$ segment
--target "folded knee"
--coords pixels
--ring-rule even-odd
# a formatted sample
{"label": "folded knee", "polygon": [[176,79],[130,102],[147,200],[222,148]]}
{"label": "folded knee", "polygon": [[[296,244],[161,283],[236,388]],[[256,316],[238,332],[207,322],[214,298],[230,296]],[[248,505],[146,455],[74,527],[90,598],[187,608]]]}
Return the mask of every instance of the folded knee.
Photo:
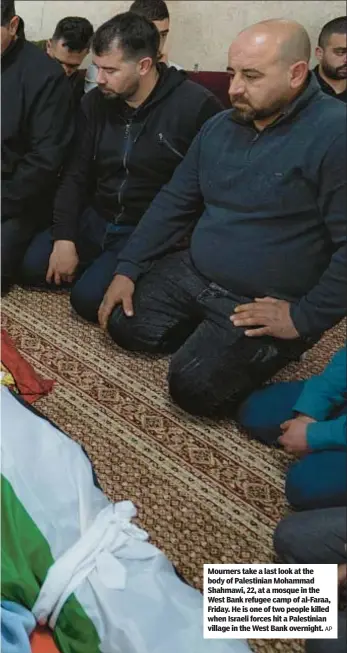
{"label": "folded knee", "polygon": [[46,279],[52,247],[49,233],[43,232],[36,236],[27,248],[23,255],[20,265],[18,268],[18,280],[22,285],[36,287],[40,288],[48,286]]}
{"label": "folded knee", "polygon": [[[311,492],[309,484],[310,480],[301,468],[302,468],[300,461],[291,465],[288,470],[286,479],[285,492],[287,500],[292,507],[298,510],[307,509],[310,507]],[[313,491],[311,495],[315,495]]]}
{"label": "folded knee", "polygon": [[237,420],[242,427],[250,430],[268,426],[271,421],[268,411],[266,410],[267,406],[264,406],[263,397],[264,391],[255,391],[242,402],[238,409],[237,416]]}
{"label": "folded knee", "polygon": [[110,317],[108,324],[108,331],[113,341],[122,348],[129,351],[148,351],[148,347],[146,347],[146,343],[140,328],[137,325],[136,318],[130,318],[125,316],[122,307],[118,307],[113,312]]}
{"label": "folded knee", "polygon": [[19,269],[18,278],[19,283],[25,286],[42,287],[40,286],[46,285],[46,277],[48,266],[48,259],[45,265],[44,262],[41,266],[36,257],[29,250],[25,255],[22,261]]}
{"label": "folded knee", "polygon": [[274,548],[278,557],[282,560],[286,562],[294,562],[291,549],[292,549],[293,536],[295,532],[295,527],[292,522],[294,521],[289,517],[279,522],[274,532],[273,539]]}
{"label": "folded knee", "polygon": [[88,293],[88,288],[82,283],[77,282],[71,290],[70,301],[72,307],[78,315],[87,321],[97,323],[98,321],[98,311],[100,302],[90,293],[90,287]]}
{"label": "folded knee", "polygon": [[172,400],[188,413],[199,416],[209,416],[215,414],[218,407],[208,384],[204,384],[198,376],[199,372],[198,368],[194,371],[194,366],[191,362],[186,365],[174,356],[171,362],[168,378],[169,392]]}

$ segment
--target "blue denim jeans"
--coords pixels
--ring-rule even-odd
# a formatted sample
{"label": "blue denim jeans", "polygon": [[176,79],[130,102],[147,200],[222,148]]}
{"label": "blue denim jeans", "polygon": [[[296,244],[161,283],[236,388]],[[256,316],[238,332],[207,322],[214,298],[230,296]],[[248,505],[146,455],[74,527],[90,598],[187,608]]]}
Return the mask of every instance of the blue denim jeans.
{"label": "blue denim jeans", "polygon": [[[289,467],[286,482],[286,496],[291,505],[297,509],[304,510],[347,505],[347,450],[320,450],[303,457]],[[304,385],[304,381],[292,381],[272,384],[251,394],[241,406],[238,413],[238,420],[251,437],[262,441],[268,444],[275,444],[277,438],[281,435],[280,424],[285,421],[294,417],[293,408],[300,395]],[[334,411],[333,417],[347,413],[347,404]]]}
{"label": "blue denim jeans", "polygon": [[268,445],[276,445],[278,438],[281,434],[280,424],[288,419],[294,417],[293,408],[297,401],[303,389],[304,381],[292,381],[290,382],[280,382],[271,384],[252,393],[241,405],[238,412],[237,420],[247,432],[252,439],[256,439]]}
{"label": "blue denim jeans", "polygon": [[[94,209],[88,208],[83,213],[79,222],[79,230],[76,242],[76,246],[80,261],[76,276],[77,280],[72,284],[65,284],[66,289],[71,287],[71,302],[74,309],[84,318],[90,321],[96,322],[99,306],[107,289],[113,278],[117,264],[118,255],[125,245],[134,228],[129,226],[114,225],[105,221]],[[36,235],[31,243],[25,255],[22,265],[20,279],[23,284],[33,287],[53,290],[57,288],[53,283],[48,285],[45,279],[53,244],[51,230],[48,229]]]}

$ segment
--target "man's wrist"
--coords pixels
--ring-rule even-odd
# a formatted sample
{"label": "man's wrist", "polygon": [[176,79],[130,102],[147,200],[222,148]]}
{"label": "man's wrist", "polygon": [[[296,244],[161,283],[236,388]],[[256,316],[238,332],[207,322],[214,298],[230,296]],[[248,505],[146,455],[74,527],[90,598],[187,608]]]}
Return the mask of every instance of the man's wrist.
{"label": "man's wrist", "polygon": [[75,243],[73,240],[67,239],[58,239],[54,241],[54,246],[57,245],[65,244],[66,245],[72,245],[75,249]]}
{"label": "man's wrist", "polygon": [[306,414],[302,413],[297,413],[296,418],[301,420],[303,422],[308,424],[312,423],[315,423],[317,420],[310,416]]}

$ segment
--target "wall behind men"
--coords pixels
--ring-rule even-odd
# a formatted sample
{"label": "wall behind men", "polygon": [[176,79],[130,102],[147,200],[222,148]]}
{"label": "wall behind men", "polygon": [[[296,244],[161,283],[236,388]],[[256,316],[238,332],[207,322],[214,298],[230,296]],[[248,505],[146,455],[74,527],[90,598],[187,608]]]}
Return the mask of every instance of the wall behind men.
{"label": "wall behind men", "polygon": [[[197,63],[200,70],[226,70],[227,50],[233,38],[239,31],[255,22],[269,18],[288,18],[295,19],[302,23],[308,31],[314,48],[320,30],[324,23],[346,13],[345,0],[294,0],[290,1],[254,0],[169,0],[167,3],[170,11],[172,22],[168,46],[170,59],[191,71]],[[115,14],[127,10],[132,2],[124,0],[80,0],[67,2],[62,0],[16,0],[16,11],[25,20],[27,39],[38,40],[50,37],[58,20],[66,16],[78,15],[87,17],[93,24],[95,28]]]}

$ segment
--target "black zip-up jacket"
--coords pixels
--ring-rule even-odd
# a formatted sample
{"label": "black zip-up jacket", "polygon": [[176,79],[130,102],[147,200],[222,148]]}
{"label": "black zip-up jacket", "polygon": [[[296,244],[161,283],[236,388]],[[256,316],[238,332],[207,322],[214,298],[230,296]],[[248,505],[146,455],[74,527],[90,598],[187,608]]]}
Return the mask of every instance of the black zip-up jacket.
{"label": "black zip-up jacket", "polygon": [[182,160],[194,138],[206,120],[222,110],[222,106],[214,95],[201,86],[190,81],[184,72],[159,64],[159,79],[154,89],[143,105],[134,111],[123,100],[105,98],[97,88],[88,93],[82,100],[72,155],[66,168],[55,201],[53,224],[53,240],[76,240],[79,215],[87,205],[91,206],[108,221],[120,225],[136,225],[162,186],[169,181],[176,167]]}
{"label": "black zip-up jacket", "polygon": [[85,81],[83,73],[85,71],[78,70],[72,74],[68,79],[72,93],[73,101],[76,111],[79,109],[80,103],[83,98],[85,93],[84,88]]}
{"label": "black zip-up jacket", "polygon": [[34,45],[22,39],[16,39],[1,57],[1,165],[2,187],[1,191],[2,220],[20,216],[28,217],[38,212],[45,197],[54,190],[59,169],[62,165],[73,137],[74,121],[70,86],[60,66]]}
{"label": "black zip-up jacket", "polygon": [[175,172],[170,183],[161,190],[119,256],[116,272],[136,280],[147,271],[153,261],[161,257],[183,238],[190,226],[197,206],[201,207],[201,217],[196,223],[191,239],[190,254],[195,267],[208,280],[249,301],[257,297],[271,296],[290,302],[293,322],[301,336],[314,336],[330,328],[346,314],[346,108],[341,102],[324,94],[312,73],[307,87],[287,108],[279,118],[259,133],[253,124],[241,122],[233,111],[225,111],[208,122],[194,141],[184,160]]}
{"label": "black zip-up jacket", "polygon": [[346,103],[347,103],[347,89],[346,89],[340,93],[336,93],[333,87],[324,80],[321,76],[319,72],[319,66],[317,65],[313,71],[320,86],[322,91],[327,94]]}

